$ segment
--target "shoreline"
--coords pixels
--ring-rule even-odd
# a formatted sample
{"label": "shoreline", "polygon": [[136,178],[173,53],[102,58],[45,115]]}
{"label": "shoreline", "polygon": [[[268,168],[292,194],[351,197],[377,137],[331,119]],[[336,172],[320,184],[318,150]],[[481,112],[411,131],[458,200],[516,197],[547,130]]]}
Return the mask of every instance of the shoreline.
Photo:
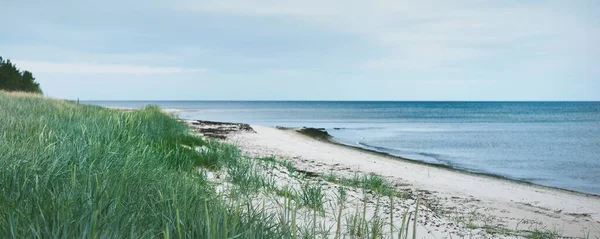
{"label": "shoreline", "polygon": [[[302,126],[304,127],[286,127],[273,125],[271,126],[262,125],[262,126],[280,129],[288,129],[288,130],[305,128],[308,129],[313,129],[321,131],[325,131],[328,142],[335,144],[352,148],[359,150],[363,150],[397,159],[438,168],[443,168],[454,171],[461,172],[468,174],[477,175],[500,179],[539,187],[546,188],[595,197],[600,197],[600,192],[580,191],[576,189],[572,189],[558,186],[546,185],[530,181],[526,178],[510,177],[497,173],[465,167],[456,166],[451,164],[433,163],[407,157],[387,152],[383,150],[373,149],[368,146],[355,145],[351,143],[346,143],[336,138],[329,134],[332,130],[337,130],[348,129],[343,127],[318,128]],[[186,109],[168,108],[164,108],[163,111],[170,114],[178,115]],[[133,110],[139,108],[131,107],[125,107],[109,106],[106,108],[110,108],[120,110]],[[193,118],[187,118],[183,120],[198,120]],[[225,123],[234,123],[232,122],[222,122]],[[321,139],[317,138],[315,139],[319,140]]]}
{"label": "shoreline", "polygon": [[[307,129],[313,131],[320,131],[324,133],[323,135],[313,134],[315,135],[300,133],[315,140],[317,140],[363,152],[377,155],[387,157],[392,159],[404,161],[408,163],[412,163],[443,169],[475,176],[487,177],[495,179],[504,180],[515,183],[548,189],[567,192],[585,196],[594,197],[600,199],[600,194],[586,192],[540,184],[521,179],[512,178],[498,174],[474,171],[464,168],[458,168],[451,165],[437,164],[408,158],[386,152],[355,145],[348,144],[341,141],[330,135],[327,129],[307,127],[300,127],[296,128],[292,127],[287,127],[275,126],[274,129],[296,131],[303,129]],[[262,126],[266,128],[271,126]]]}
{"label": "shoreline", "polygon": [[591,193],[574,190],[570,189],[551,186],[539,184],[522,179],[512,178],[498,174],[482,172],[472,171],[468,169],[464,168],[459,168],[448,165],[430,163],[422,161],[395,155],[389,153],[366,148],[358,146],[349,145],[336,140],[332,136],[332,140],[328,141],[328,143],[351,148],[357,150],[389,157],[396,160],[401,160],[412,163],[429,166],[452,171],[476,176],[487,177],[501,180],[505,180],[510,182],[549,189],[582,195],[583,196],[595,197],[600,199],[600,194]]}
{"label": "shoreline", "polygon": [[435,217],[445,218],[447,225],[451,225],[453,221],[462,223],[468,227],[472,220],[480,224],[473,230],[488,230],[490,225],[509,231],[522,231],[555,230],[568,237],[579,238],[589,231],[593,235],[600,235],[600,196],[526,182],[498,176],[471,172],[442,165],[431,164],[345,144],[333,140],[331,136],[321,134],[301,133],[297,128],[269,127],[257,125],[251,125],[254,131],[246,131],[230,132],[225,141],[238,146],[243,153],[253,157],[275,157],[288,160],[299,169],[321,177],[333,174],[349,177],[353,175],[379,175],[392,183],[398,190],[417,197]]}

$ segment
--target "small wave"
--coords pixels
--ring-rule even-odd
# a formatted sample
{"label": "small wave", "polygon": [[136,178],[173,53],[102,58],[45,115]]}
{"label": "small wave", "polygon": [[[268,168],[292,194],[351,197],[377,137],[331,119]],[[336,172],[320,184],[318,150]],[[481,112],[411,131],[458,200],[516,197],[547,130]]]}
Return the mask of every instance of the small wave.
{"label": "small wave", "polygon": [[[444,159],[442,155],[432,153],[420,152],[402,150],[377,146],[369,144],[362,142],[358,142],[357,144],[364,148],[377,151],[383,153],[389,154],[393,156],[408,158],[412,160],[424,162],[449,166],[452,166],[452,161]],[[422,156],[417,158],[410,156]]]}
{"label": "small wave", "polygon": [[452,160],[450,156],[448,156],[432,153],[403,150],[395,149],[372,145],[362,142],[356,142],[359,146],[365,149],[375,151],[381,153],[387,154],[393,156],[400,157],[412,161],[420,162],[434,165],[438,165],[467,172],[497,177],[511,179],[521,181],[521,179],[515,178],[511,178],[503,174],[496,174],[480,169],[459,164]]}
{"label": "small wave", "polygon": [[367,144],[367,143],[362,142],[358,142],[359,145],[370,148],[381,150],[394,150],[392,149],[391,149],[383,147],[376,146]]}
{"label": "small wave", "polygon": [[439,154],[422,152],[416,152],[416,154],[426,157],[432,158],[438,161],[442,164],[459,168],[458,166],[454,164],[451,160],[445,158],[447,157],[444,156]]}

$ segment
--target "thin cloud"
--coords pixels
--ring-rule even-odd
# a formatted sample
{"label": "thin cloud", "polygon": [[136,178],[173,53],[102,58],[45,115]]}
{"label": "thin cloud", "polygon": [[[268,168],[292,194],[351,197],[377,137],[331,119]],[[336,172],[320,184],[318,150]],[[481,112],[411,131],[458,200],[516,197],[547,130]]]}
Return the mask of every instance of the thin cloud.
{"label": "thin cloud", "polygon": [[[230,0],[208,1],[180,0],[167,1],[163,0],[122,2],[109,0],[98,3],[59,0],[50,2],[12,1],[0,4],[7,16],[20,24],[1,23],[0,53],[11,60],[20,59],[18,66],[36,73],[49,72],[61,74],[41,74],[37,77],[49,94],[65,97],[97,92],[96,98],[129,98],[128,92],[103,83],[106,78],[134,83],[176,78],[180,84],[146,89],[130,97],[198,99],[242,99],[261,98],[284,99],[322,97],[312,90],[317,85],[321,89],[357,89],[330,91],[329,99],[350,99],[360,92],[370,99],[501,99],[519,100],[524,99],[598,99],[600,48],[600,27],[597,16],[599,6],[595,0],[569,1],[542,0],[538,1],[422,0],[379,0],[373,1],[343,0],[317,1],[264,0],[260,1]],[[478,92],[469,91],[470,85],[477,85]],[[69,88],[56,85],[67,80]],[[206,90],[200,95],[197,85]],[[408,91],[398,95],[398,90]],[[568,88],[572,91],[555,90]]]}
{"label": "thin cloud", "polygon": [[136,65],[110,64],[99,64],[77,63],[63,63],[39,61],[15,60],[15,64],[20,68],[29,70],[36,73],[61,73],[84,74],[166,74],[189,73],[201,73],[206,71],[205,69],[173,67],[160,67]]}
{"label": "thin cloud", "polygon": [[[569,53],[585,58],[590,55],[590,50],[597,52],[599,48],[589,45],[590,33],[599,31],[586,16],[577,16],[576,4],[546,1],[524,3],[520,2],[456,1],[449,2],[433,1],[360,1],[347,0],[319,1],[315,0],[297,1],[263,1],[250,3],[242,0],[224,0],[213,2],[203,2],[183,0],[174,5],[180,10],[202,13],[208,12],[222,14],[271,17],[297,21],[319,28],[342,32],[357,34],[365,39],[369,39],[373,45],[385,48],[388,54],[376,59],[366,59],[362,65],[401,69],[415,68],[415,58],[419,69],[431,69],[447,64],[466,63],[476,63],[482,59],[496,59],[506,50],[519,45],[519,50],[512,55],[532,56],[542,54],[555,56],[556,60],[561,62],[560,55],[568,45],[587,45],[589,49]],[[593,41],[600,41],[600,37],[594,36]],[[541,58],[536,60],[549,60]]]}

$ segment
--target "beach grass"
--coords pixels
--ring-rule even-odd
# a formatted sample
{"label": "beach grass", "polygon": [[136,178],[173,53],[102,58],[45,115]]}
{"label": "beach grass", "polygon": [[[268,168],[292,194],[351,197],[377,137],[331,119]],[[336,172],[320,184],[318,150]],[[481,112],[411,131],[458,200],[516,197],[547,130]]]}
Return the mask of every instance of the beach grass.
{"label": "beach grass", "polygon": [[[0,92],[0,190],[0,235],[4,238],[80,238],[121,238],[125,237],[142,238],[222,238],[239,236],[257,238],[273,238],[281,235],[270,216],[259,213],[259,208],[243,203],[233,204],[219,198],[214,189],[201,174],[195,173],[196,166],[214,169],[236,164],[240,154],[234,146],[207,141],[189,134],[187,126],[152,106],[137,111],[118,111],[61,100],[50,99],[30,94]],[[204,151],[196,151],[193,147],[207,147]]]}
{"label": "beach grass", "polygon": [[289,173],[294,173],[296,170],[292,162],[288,160],[282,160],[278,159],[274,156],[268,156],[264,157],[258,157],[257,159],[264,162],[268,163],[275,164],[285,167],[287,169]]}
{"label": "beach grass", "polygon": [[393,195],[399,198],[407,198],[410,196],[407,194],[396,190],[394,186],[388,181],[382,177],[378,175],[372,174],[363,174],[365,175],[356,174],[350,177],[345,177],[341,176],[331,173],[323,175],[322,174],[322,178],[327,181],[345,186],[365,189],[373,192],[377,194],[389,195]]}
{"label": "beach grass", "polygon": [[309,183],[302,183],[299,196],[301,200],[302,204],[308,206],[308,207],[317,211],[322,211],[324,204],[324,193],[321,185]]}

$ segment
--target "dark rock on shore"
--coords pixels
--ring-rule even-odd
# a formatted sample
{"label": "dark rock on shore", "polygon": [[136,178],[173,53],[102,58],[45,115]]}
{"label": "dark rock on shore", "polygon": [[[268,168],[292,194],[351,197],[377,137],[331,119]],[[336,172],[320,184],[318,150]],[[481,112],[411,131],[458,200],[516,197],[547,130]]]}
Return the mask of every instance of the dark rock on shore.
{"label": "dark rock on shore", "polygon": [[298,129],[297,132],[316,139],[321,140],[327,141],[331,139],[333,137],[323,128],[300,128],[302,129]]}
{"label": "dark rock on shore", "polygon": [[220,122],[208,121],[196,120],[188,122],[195,132],[200,134],[206,137],[220,139],[227,139],[229,134],[241,131],[251,132],[256,133],[250,125],[246,124],[238,123]]}

